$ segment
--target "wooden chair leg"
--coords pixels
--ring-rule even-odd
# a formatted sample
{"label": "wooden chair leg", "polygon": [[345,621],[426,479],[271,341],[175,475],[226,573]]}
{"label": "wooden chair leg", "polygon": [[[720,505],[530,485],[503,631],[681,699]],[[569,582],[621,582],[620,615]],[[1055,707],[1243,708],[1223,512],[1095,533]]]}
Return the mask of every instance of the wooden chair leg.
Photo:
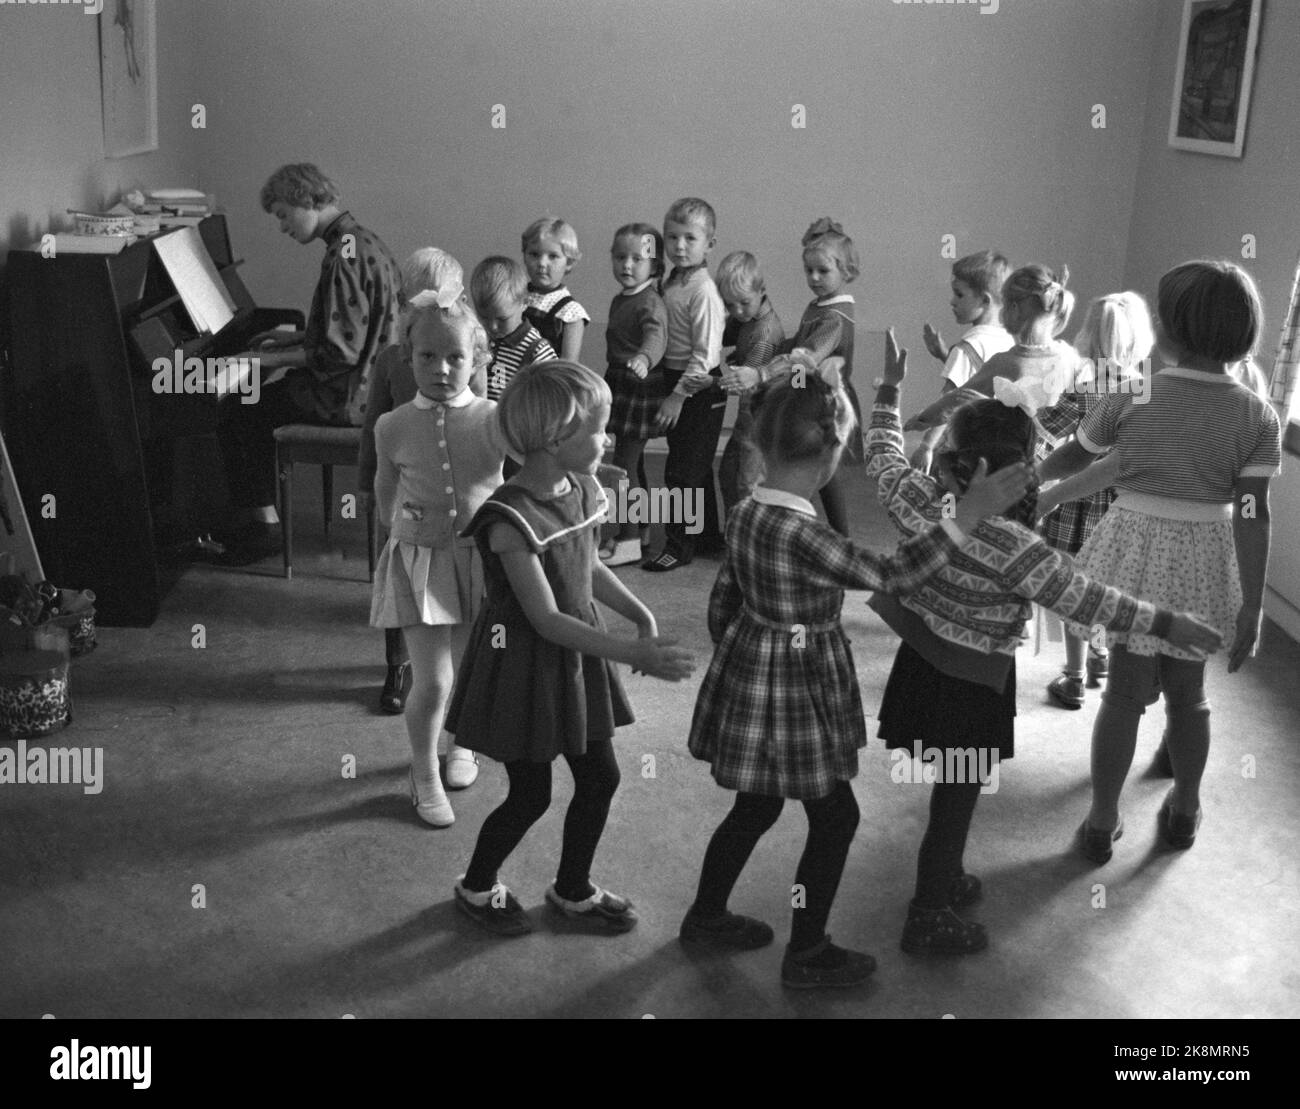
{"label": "wooden chair leg", "polygon": [[293,461],[287,458],[277,458],[277,467],[279,479],[280,505],[279,513],[281,522],[284,577],[290,580],[292,571],[291,562],[292,536],[292,483]]}
{"label": "wooden chair leg", "polygon": [[329,464],[322,464],[322,482],[324,505],[324,537],[329,538],[333,507],[333,467]]}

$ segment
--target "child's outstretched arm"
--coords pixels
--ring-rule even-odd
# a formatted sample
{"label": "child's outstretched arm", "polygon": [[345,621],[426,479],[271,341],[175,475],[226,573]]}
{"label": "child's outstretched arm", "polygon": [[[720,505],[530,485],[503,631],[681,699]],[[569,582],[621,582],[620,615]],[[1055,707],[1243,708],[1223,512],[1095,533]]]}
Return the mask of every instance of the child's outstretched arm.
{"label": "child's outstretched arm", "polygon": [[1109,630],[1153,635],[1179,648],[1214,652],[1222,645],[1222,633],[1189,613],[1167,611],[1088,577],[1076,569],[1070,557],[1050,548],[1042,538],[1017,524],[1007,522],[999,528],[1004,539],[1017,541],[981,544],[981,560],[998,574],[1004,584],[1018,595],[1046,607],[1064,619],[1093,629],[1099,625]]}
{"label": "child's outstretched arm", "polygon": [[500,557],[511,587],[525,614],[539,635],[561,647],[589,655],[626,663],[638,670],[667,681],[679,681],[693,673],[693,655],[676,645],[676,641],[653,638],[624,639],[613,636],[559,611],[539,559],[519,532],[508,524],[500,523],[493,526],[489,535],[490,549]]}
{"label": "child's outstretched arm", "polygon": [[1244,602],[1237,617],[1234,639],[1230,650],[1228,668],[1230,673],[1237,671],[1253,653],[1260,633],[1263,591],[1271,542],[1271,524],[1268,477],[1238,477],[1234,493],[1233,532]]}
{"label": "child's outstretched arm", "polygon": [[1045,516],[1060,505],[1085,498],[1115,485],[1122,469],[1122,456],[1117,449],[1102,457],[1090,455],[1092,459],[1099,459],[1075,475],[1058,482],[1048,489],[1040,491],[1038,498],[1038,511],[1040,516]]}

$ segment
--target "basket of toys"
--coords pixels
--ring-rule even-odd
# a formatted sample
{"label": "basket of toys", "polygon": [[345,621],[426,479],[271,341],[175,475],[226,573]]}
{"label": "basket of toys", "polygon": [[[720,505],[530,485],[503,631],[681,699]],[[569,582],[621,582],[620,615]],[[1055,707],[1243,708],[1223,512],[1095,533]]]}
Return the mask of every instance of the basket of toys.
{"label": "basket of toys", "polygon": [[71,701],[69,683],[69,658],[64,650],[19,650],[0,653],[0,730],[16,738],[34,738],[46,735],[65,727],[71,720]]}

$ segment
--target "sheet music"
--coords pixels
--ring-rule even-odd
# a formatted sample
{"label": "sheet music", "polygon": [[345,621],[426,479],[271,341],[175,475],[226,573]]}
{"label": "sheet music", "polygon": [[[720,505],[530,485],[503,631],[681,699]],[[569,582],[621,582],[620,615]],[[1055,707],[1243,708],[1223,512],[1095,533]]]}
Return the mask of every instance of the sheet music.
{"label": "sheet music", "polygon": [[205,333],[217,333],[234,317],[236,307],[196,227],[188,227],[154,239],[154,245],[197,329]]}

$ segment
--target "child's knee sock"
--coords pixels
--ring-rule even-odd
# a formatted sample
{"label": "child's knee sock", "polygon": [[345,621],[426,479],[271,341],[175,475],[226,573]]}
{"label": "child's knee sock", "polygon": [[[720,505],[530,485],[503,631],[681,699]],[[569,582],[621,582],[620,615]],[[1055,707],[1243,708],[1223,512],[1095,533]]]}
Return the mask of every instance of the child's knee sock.
{"label": "child's knee sock", "polygon": [[412,756],[412,771],[421,800],[428,802],[436,801],[443,792],[438,766],[434,715],[435,709],[434,698],[428,684],[416,681],[409,695],[405,708],[405,719]]}
{"label": "child's knee sock", "polygon": [[575,792],[566,813],[560,861],[555,884],[558,895],[566,900],[581,901],[592,895],[592,888],[589,878],[593,859],[605,827],[611,803],[620,781],[620,774],[614,756],[612,742],[589,744],[587,754],[567,759],[575,777]]}
{"label": "child's knee sock", "polygon": [[953,881],[962,873],[964,850],[975,807],[978,800],[981,783],[977,781],[969,783],[938,782],[934,785],[931,797],[929,821],[918,855],[915,902],[919,909],[941,909],[949,906]]}
{"label": "child's knee sock", "polygon": [[1119,799],[1133,760],[1139,723],[1146,705],[1131,696],[1108,689],[1103,697],[1094,725],[1091,748],[1092,805],[1088,820],[1091,827],[1101,829],[1113,829],[1119,821]]}
{"label": "child's knee sock", "polygon": [[805,848],[796,873],[796,888],[792,893],[793,908],[790,947],[794,952],[805,951],[819,944],[825,936],[830,911],[839,886],[848,852],[860,818],[858,805],[847,782],[839,782],[829,797],[805,804],[809,822],[809,829]]}
{"label": "child's knee sock", "polygon": [[715,917],[725,912],[731,892],[759,839],[776,821],[783,806],[782,798],[739,793],[732,809],[714,833],[705,854],[693,911],[702,916]]}
{"label": "child's knee sock", "polygon": [[551,790],[551,764],[532,764],[522,761],[505,763],[510,785],[506,799],[484,821],[463,884],[466,889],[476,892],[483,892],[493,888],[500,867],[549,807]]}
{"label": "child's knee sock", "polygon": [[1207,760],[1210,741],[1210,705],[1205,699],[1195,703],[1166,704],[1167,723],[1166,740],[1175,779],[1173,806],[1176,811],[1188,814],[1194,813],[1199,806],[1199,787]]}

